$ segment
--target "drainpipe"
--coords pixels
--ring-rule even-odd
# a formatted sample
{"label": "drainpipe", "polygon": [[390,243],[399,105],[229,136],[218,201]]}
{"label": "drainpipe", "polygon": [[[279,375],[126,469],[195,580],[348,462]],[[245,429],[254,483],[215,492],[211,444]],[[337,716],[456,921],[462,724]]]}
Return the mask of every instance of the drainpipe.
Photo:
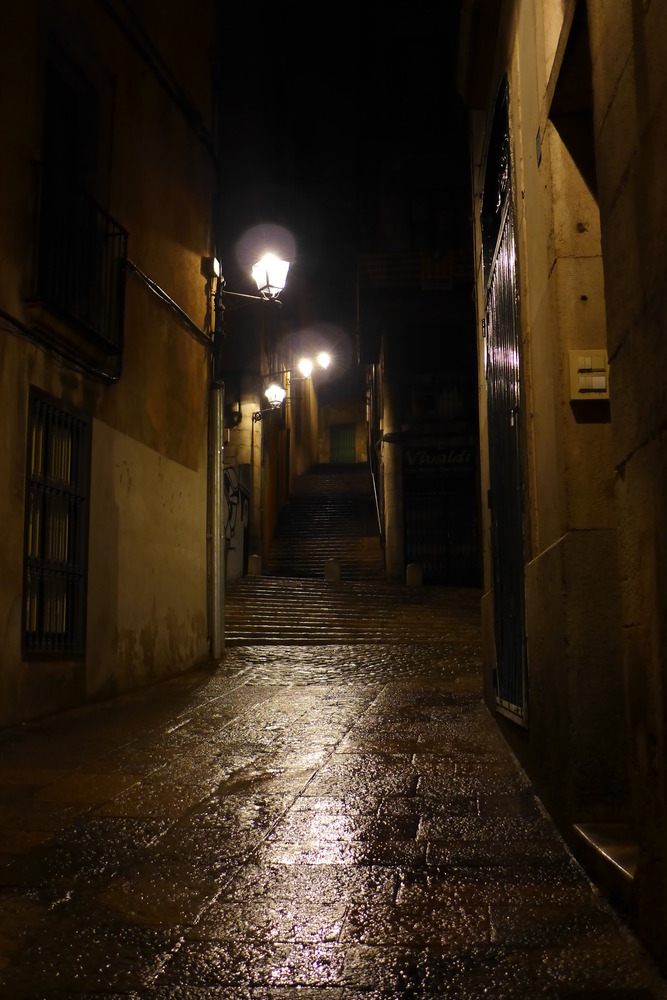
{"label": "drainpipe", "polygon": [[264,551],[265,541],[265,469],[265,457],[266,451],[264,426],[260,430],[260,524],[259,537],[260,553],[263,565],[265,555]]}
{"label": "drainpipe", "polygon": [[209,500],[210,522],[209,531],[210,599],[210,654],[213,660],[220,659],[224,652],[225,609],[225,554],[223,457],[224,447],[224,383],[217,382],[211,387],[209,401]]}
{"label": "drainpipe", "polygon": [[212,367],[212,381],[209,398],[209,444],[208,467],[209,534],[210,644],[211,659],[220,659],[224,653],[225,639],[225,538],[224,515],[224,472],[223,463],[224,441],[224,382],[220,379],[222,346],[224,334],[224,306],[222,300],[222,283],[217,276],[214,299],[215,315],[215,328],[213,338]]}

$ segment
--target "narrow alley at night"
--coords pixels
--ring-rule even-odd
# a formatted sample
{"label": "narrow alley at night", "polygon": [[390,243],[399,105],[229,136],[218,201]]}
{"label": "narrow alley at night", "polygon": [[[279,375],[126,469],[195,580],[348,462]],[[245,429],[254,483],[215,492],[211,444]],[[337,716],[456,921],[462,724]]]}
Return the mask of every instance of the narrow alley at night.
{"label": "narrow alley at night", "polygon": [[667,267],[667,0],[338,0],[320,11],[200,0],[7,0],[0,12],[0,1000],[297,1000],[667,1000],[667,342],[664,313]]}

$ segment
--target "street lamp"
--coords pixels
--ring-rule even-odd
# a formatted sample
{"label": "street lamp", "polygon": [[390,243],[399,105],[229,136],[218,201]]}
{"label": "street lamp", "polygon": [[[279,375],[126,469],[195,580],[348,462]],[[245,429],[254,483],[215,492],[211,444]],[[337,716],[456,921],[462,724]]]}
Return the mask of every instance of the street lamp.
{"label": "street lamp", "polygon": [[282,403],[286,395],[286,389],[276,383],[272,383],[265,391],[265,395],[269,403],[272,408],[278,408]]}
{"label": "street lamp", "polygon": [[314,361],[307,357],[302,357],[298,362],[297,367],[303,378],[309,378],[312,374],[316,366],[321,369],[326,370],[329,366],[331,362],[331,357],[327,351],[320,351]]}
{"label": "street lamp", "polygon": [[260,294],[256,295],[232,291],[226,288],[226,282],[221,273],[220,261],[215,257],[202,258],[202,273],[211,283],[216,282],[215,293],[216,299],[221,295],[257,300],[279,301],[279,296],[285,286],[290,266],[289,262],[278,258],[273,254],[269,253],[251,267],[251,272]]}
{"label": "street lamp", "polygon": [[276,300],[285,285],[290,263],[280,259],[273,254],[268,254],[252,266],[252,274],[261,296],[266,299]]}
{"label": "street lamp", "polygon": [[268,409],[261,409],[253,412],[252,417],[253,423],[262,420],[266,414],[271,412],[280,408],[286,396],[286,391],[284,387],[273,381],[267,388],[264,394],[269,404]]}
{"label": "street lamp", "polygon": [[285,285],[290,264],[269,253],[252,267],[252,273],[257,285],[259,296],[227,290],[217,257],[202,258],[201,271],[207,282],[207,301],[213,296],[215,322],[211,337],[212,357],[212,373],[209,406],[209,443],[208,466],[209,500],[209,539],[211,655],[215,659],[220,657],[224,649],[225,553],[223,514],[224,508],[223,453],[224,427],[224,382],[222,378],[222,348],[224,336],[224,296],[273,302],[279,305],[279,296]]}
{"label": "street lamp", "polygon": [[[259,421],[268,413],[280,408],[286,396],[286,389],[276,381],[272,381],[266,389],[264,394],[269,404],[267,409],[255,411],[252,416],[253,423]],[[308,379],[312,374],[314,367],[314,362],[309,358],[303,357],[296,363],[302,379]],[[320,352],[316,360],[319,367],[323,369],[328,368],[331,359],[327,352]],[[279,375],[281,380],[286,376],[291,376],[291,370],[287,369],[267,376],[272,379]]]}
{"label": "street lamp", "polygon": [[253,412],[252,417],[253,423],[263,419],[264,415],[280,408],[286,396],[286,391],[284,387],[276,383],[272,383],[267,388],[264,394],[269,404],[268,409],[260,410]]}
{"label": "street lamp", "polygon": [[278,258],[270,252],[253,265],[251,271],[258,288],[259,295],[238,292],[227,289],[225,280],[222,274],[219,260],[214,257],[202,259],[202,272],[209,282],[208,289],[212,288],[215,280],[214,300],[215,320],[215,328],[213,332],[213,384],[221,384],[221,353],[224,330],[224,297],[240,298],[258,301],[269,301],[280,305],[279,296],[285,286],[290,265],[287,261]]}
{"label": "street lamp", "polygon": [[201,274],[207,279],[207,295],[213,294],[215,322],[212,334],[213,358],[213,385],[221,385],[221,352],[224,333],[224,297],[240,298],[258,301],[269,301],[280,305],[279,296],[285,286],[290,265],[288,261],[280,259],[274,254],[268,253],[252,266],[251,272],[257,286],[260,295],[238,292],[227,289],[225,280],[222,274],[219,260],[215,257],[202,258]]}

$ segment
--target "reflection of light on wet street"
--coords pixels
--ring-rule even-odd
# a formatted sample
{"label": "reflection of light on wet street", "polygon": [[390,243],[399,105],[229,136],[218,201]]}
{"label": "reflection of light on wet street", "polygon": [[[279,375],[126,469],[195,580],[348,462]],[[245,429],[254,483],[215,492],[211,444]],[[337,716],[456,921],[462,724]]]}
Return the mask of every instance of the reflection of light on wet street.
{"label": "reflection of light on wet street", "polygon": [[[405,642],[408,615],[401,621],[402,644],[331,645],[230,648],[221,667],[128,698],[114,707],[55,721],[5,742],[0,772],[6,849],[11,849],[0,891],[0,996],[102,995],[278,1000],[280,995],[328,1000],[422,1000],[490,996],[497,1000],[651,990],[653,972],[632,938],[624,933],[558,837],[481,700],[478,640],[470,618],[442,627],[440,605],[419,612],[419,642]],[[436,641],[426,641],[428,614],[434,614]]]}

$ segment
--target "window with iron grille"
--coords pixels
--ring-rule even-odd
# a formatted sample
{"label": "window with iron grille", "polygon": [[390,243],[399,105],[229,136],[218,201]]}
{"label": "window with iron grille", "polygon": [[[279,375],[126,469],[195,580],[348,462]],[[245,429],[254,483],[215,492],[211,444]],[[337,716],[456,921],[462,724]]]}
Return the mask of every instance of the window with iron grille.
{"label": "window with iron grille", "polygon": [[85,645],[87,571],[87,550],[90,462],[90,423],[87,418],[64,409],[60,402],[31,389],[28,427],[23,610],[23,654],[26,659],[43,658],[74,659],[83,657]]}
{"label": "window with iron grille", "polygon": [[33,287],[30,301],[35,308],[41,333],[64,343],[81,361],[106,370],[111,360],[122,355],[123,341],[125,270],[127,254],[127,233],[106,211],[99,202],[108,187],[103,151],[103,138],[110,130],[110,121],[104,112],[108,103],[72,60],[55,47],[44,67],[43,156],[37,172],[37,225]]}

